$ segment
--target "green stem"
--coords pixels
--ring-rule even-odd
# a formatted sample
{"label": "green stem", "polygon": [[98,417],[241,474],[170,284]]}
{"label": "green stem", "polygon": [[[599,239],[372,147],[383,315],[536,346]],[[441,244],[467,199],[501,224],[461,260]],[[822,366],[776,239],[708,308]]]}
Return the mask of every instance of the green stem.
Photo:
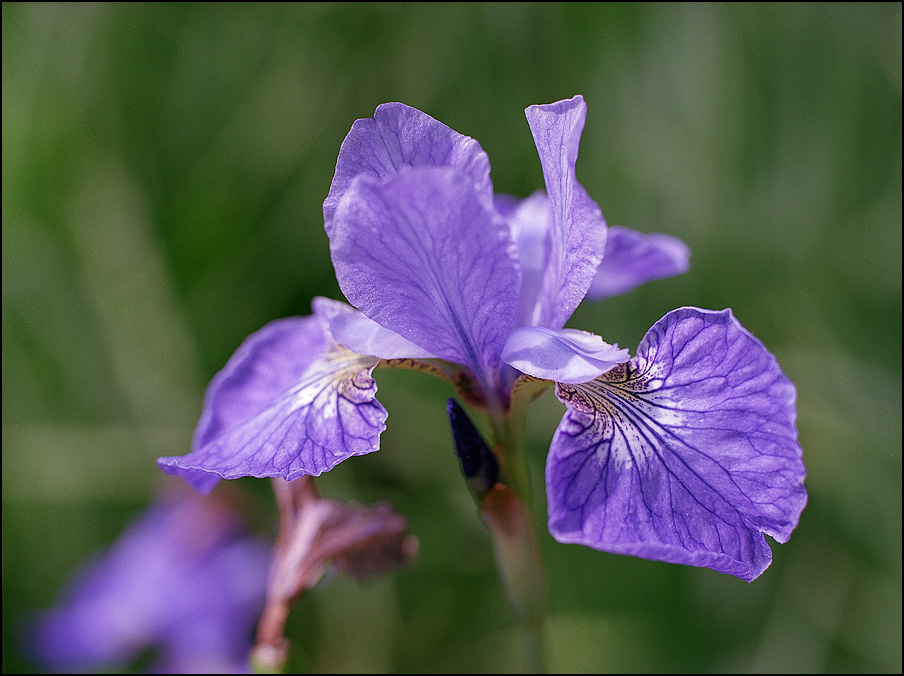
{"label": "green stem", "polygon": [[539,547],[530,509],[514,492],[504,485],[496,483],[480,503],[481,514],[493,537],[495,557],[508,602],[519,626],[524,653],[525,673],[543,673],[543,634],[546,608],[545,597],[545,583]]}
{"label": "green stem", "polygon": [[534,391],[513,399],[512,404],[505,413],[493,415],[492,420],[496,439],[493,450],[502,465],[503,483],[497,483],[479,502],[480,512],[492,535],[495,557],[506,596],[519,627],[524,651],[526,673],[540,673],[544,672],[543,637],[546,612],[546,585],[538,539],[530,504],[530,487],[523,447],[523,433],[527,404],[537,395]]}

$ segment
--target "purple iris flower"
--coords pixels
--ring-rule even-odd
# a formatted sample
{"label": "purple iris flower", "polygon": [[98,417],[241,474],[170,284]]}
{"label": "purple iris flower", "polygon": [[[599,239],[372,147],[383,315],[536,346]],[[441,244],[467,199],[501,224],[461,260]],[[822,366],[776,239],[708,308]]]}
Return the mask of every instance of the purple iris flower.
{"label": "purple iris flower", "polygon": [[546,469],[550,532],[557,540],[639,557],[712,568],[752,581],[772,560],[764,533],[783,543],[796,525],[806,500],[802,451],[797,442],[795,390],[770,353],[731,314],[686,307],[670,312],[650,329],[634,357],[596,335],[564,326],[580,302],[624,293],[645,282],[687,271],[689,249],[676,238],[607,226],[599,208],[576,179],[575,166],[587,109],[582,96],[554,103],[529,107],[525,112],[538,151],[546,189],[523,200],[493,194],[488,158],[478,143],[417,110],[396,102],[378,106],[373,118],[355,121],[340,150],[335,175],[324,205],[325,226],[339,285],[351,305],[317,297],[311,317],[276,320],[248,338],[210,385],[191,454],[158,460],[163,471],[181,476],[200,490],[209,490],[220,478],[319,475],[347,458],[377,450],[387,414],[377,400],[372,370],[379,365],[420,368],[451,380],[467,403],[498,421],[508,416],[520,382],[541,380],[551,382],[567,410],[553,438]]}
{"label": "purple iris flower", "polygon": [[30,638],[34,656],[56,672],[77,672],[126,667],[148,653],[154,654],[151,673],[248,673],[253,631],[264,602],[270,555],[268,544],[243,533],[235,513],[213,498],[189,493],[159,501],[131,525],[116,543],[81,572],[59,606],[42,614],[35,622]]}

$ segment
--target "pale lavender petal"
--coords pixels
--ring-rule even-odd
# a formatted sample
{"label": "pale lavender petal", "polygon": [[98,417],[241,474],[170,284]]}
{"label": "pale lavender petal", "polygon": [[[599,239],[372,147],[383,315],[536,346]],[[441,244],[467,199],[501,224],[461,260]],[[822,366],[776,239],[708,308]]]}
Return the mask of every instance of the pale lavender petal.
{"label": "pale lavender petal", "polygon": [[468,176],[450,168],[425,167],[409,170],[380,184],[361,176],[347,191],[336,212],[330,245],[339,285],[348,300],[371,319],[440,358],[469,367],[486,388],[495,388],[500,351],[512,326],[517,307],[519,278],[514,250],[506,223],[480,198]]}
{"label": "pale lavender petal", "polygon": [[348,457],[369,453],[379,448],[379,436],[385,427],[386,411],[375,398],[376,384],[370,374],[378,362],[376,357],[359,355],[334,342],[327,326],[337,314],[355,311],[339,301],[319,298],[314,301],[315,317],[274,322],[250,337],[212,382],[205,400],[205,411],[195,437],[191,454],[158,459],[158,465],[167,473],[179,475],[202,492],[210,490],[220,478],[232,479],[244,476],[294,478],[304,475],[320,475]]}
{"label": "pale lavender petal", "polygon": [[489,160],[477,141],[458,133],[421,111],[400,103],[388,103],[378,106],[372,118],[357,119],[342,144],[333,180],[324,205],[325,226],[328,236],[332,231],[332,222],[337,206],[354,179],[361,174],[381,182],[409,167],[426,166],[445,166],[454,168],[469,176],[482,197],[492,202],[493,196]]}
{"label": "pale lavender petal", "polygon": [[629,350],[605,343],[600,337],[588,332],[571,329],[552,330],[540,327],[519,327],[511,333],[505,345],[502,356],[504,361],[522,372],[535,377],[562,383],[576,384],[590,381],[629,359]]}
{"label": "pale lavender petal", "polygon": [[515,205],[496,197],[497,211],[508,220],[512,237],[517,249],[522,281],[519,297],[519,305],[516,326],[531,326],[540,321],[540,313],[542,309],[541,295],[550,255],[550,233],[551,215],[548,198],[542,191],[538,191]]}
{"label": "pale lavender petal", "polygon": [[609,228],[604,256],[587,294],[587,300],[600,300],[625,293],[646,282],[686,273],[689,268],[690,249],[682,240],[668,235],[656,233],[645,234],[620,226],[614,226]]}
{"label": "pale lavender petal", "polygon": [[544,273],[541,298],[530,324],[555,329],[561,329],[584,297],[603,257],[606,237],[606,225],[598,205],[589,196],[576,178],[575,171],[580,139],[586,116],[586,104],[581,96],[551,104],[532,106],[525,111],[541,161],[549,203],[551,218],[548,256]]}
{"label": "pale lavender petal", "polygon": [[342,345],[359,354],[373,356],[385,359],[435,358],[434,354],[415,345],[398,334],[381,326],[359,311],[338,314],[331,322],[330,330],[335,340]]}
{"label": "pale lavender petal", "polygon": [[557,395],[569,407],[553,439],[546,467],[550,533],[561,542],[583,544],[603,551],[696,566],[705,566],[752,581],[771,563],[771,552],[763,533],[785,543],[797,523],[806,501],[805,472],[796,429],[795,388],[760,341],[740,325],[729,310],[718,312],[684,308],[671,312],[653,326],[642,341],[635,359],[584,385],[557,385]]}

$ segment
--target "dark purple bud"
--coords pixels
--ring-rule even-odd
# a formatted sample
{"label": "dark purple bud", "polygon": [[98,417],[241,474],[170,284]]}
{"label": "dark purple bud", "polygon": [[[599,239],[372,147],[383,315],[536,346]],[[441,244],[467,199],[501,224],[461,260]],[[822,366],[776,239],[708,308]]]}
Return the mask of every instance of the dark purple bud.
{"label": "dark purple bud", "polygon": [[477,429],[468,417],[464,410],[455,399],[450,398],[447,403],[447,408],[457,455],[460,461],[463,473],[471,487],[479,497],[483,497],[497,481],[499,473],[499,467],[497,459]]}

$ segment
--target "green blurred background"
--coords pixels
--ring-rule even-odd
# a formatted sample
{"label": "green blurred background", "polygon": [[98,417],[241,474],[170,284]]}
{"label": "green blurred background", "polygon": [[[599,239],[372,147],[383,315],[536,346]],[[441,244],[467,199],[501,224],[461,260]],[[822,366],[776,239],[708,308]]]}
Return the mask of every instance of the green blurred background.
{"label": "green blurred background", "polygon": [[[679,305],[728,308],[771,349],[798,388],[800,436],[808,469],[809,504],[790,543],[774,546],[775,563],[753,585],[710,571],[616,556],[554,543],[545,531],[541,467],[562,406],[548,393],[534,406],[527,433],[538,520],[549,577],[549,665],[558,672],[901,672],[901,4],[621,4],[567,3],[3,4],[2,458],[3,672],[35,672],[19,641],[21,623],[32,611],[53,605],[65,582],[86,558],[108,546],[165,482],[153,458],[187,452],[206,384],[245,336],[273,318],[308,313],[313,295],[339,298],[320,212],[341,142],[352,123],[386,101],[405,101],[477,140],[489,154],[496,190],[526,197],[543,182],[523,108],[583,93],[589,109],[577,174],[611,223],[679,236],[692,248],[692,270],[682,277],[652,283],[620,298],[579,308],[571,323],[632,349],[656,319]],[[445,419],[446,384],[419,373],[376,372],[389,417],[380,452],[345,463],[323,478],[324,493],[369,502],[389,498],[408,518],[422,548],[414,567],[370,585],[337,578],[298,603],[290,620],[296,669],[323,672],[488,672],[520,669],[517,640],[496,579],[489,542],[459,475]],[[260,531],[272,537],[275,515],[267,481],[239,480]]]}

